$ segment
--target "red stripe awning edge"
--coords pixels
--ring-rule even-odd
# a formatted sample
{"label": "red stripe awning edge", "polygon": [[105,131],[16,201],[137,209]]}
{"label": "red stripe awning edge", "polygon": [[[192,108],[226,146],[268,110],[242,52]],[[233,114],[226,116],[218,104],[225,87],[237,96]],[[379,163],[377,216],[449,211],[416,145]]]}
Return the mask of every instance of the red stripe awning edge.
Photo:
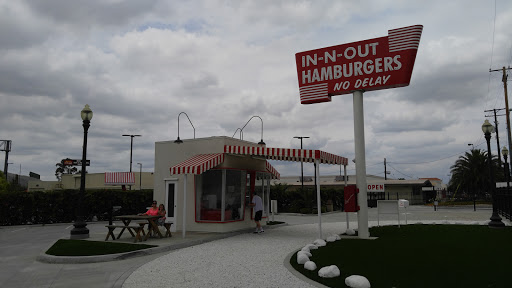
{"label": "red stripe awning edge", "polygon": [[348,165],[348,159],[344,157],[319,150],[301,149],[277,148],[261,147],[247,146],[225,145],[224,148],[224,152],[230,154],[263,156],[267,159],[276,160],[301,162],[314,162],[317,158],[322,163],[327,164]]}

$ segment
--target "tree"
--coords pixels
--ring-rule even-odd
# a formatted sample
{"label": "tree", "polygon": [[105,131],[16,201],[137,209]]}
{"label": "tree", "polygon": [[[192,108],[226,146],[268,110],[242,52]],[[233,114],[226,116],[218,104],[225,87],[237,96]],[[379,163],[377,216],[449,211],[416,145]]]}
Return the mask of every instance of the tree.
{"label": "tree", "polygon": [[[478,149],[473,149],[469,152],[466,152],[465,155],[459,157],[455,164],[450,167],[452,176],[449,185],[451,190],[456,192],[454,193],[464,193],[470,196],[475,195],[484,196],[484,192],[489,192],[490,183],[488,163],[488,153]],[[498,156],[492,155],[493,172],[495,176],[495,181],[502,181],[504,178],[504,173],[503,169],[499,164]]]}
{"label": "tree", "polygon": [[65,165],[65,162],[68,161],[72,161],[71,159],[67,158],[66,159],[62,159],[60,163],[56,163],[57,170],[56,168],[55,174],[56,178],[60,181],[62,180],[62,174],[76,174],[80,173],[80,170],[73,166]]}
{"label": "tree", "polygon": [[9,186],[4,174],[1,170],[0,172],[0,192],[6,192],[8,190],[8,186]]}

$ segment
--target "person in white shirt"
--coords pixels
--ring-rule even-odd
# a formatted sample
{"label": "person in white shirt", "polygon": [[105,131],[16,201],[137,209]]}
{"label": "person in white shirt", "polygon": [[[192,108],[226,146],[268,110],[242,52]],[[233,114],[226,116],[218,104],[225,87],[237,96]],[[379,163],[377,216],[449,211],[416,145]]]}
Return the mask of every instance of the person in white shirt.
{"label": "person in white shirt", "polygon": [[260,222],[262,218],[263,206],[263,202],[260,196],[259,196],[255,193],[254,192],[253,198],[251,204],[248,205],[253,206],[255,213],[254,222],[255,220],[256,226],[256,230],[252,233],[260,233],[264,232],[263,228],[261,226]]}

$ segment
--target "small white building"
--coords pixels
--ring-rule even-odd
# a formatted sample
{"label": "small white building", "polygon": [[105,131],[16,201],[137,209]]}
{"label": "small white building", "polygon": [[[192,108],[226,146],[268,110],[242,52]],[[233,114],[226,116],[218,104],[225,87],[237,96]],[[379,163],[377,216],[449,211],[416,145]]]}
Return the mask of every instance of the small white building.
{"label": "small white building", "polygon": [[227,232],[254,227],[252,207],[248,206],[255,192],[263,199],[264,205],[263,218],[268,217],[270,200],[270,180],[279,178],[279,173],[268,163],[267,159],[290,161],[299,161],[332,164],[347,165],[348,159],[318,150],[271,148],[251,142],[223,136],[183,140],[182,144],[174,141],[155,142],[154,200],[165,204],[167,213],[167,221],[173,222],[172,229],[182,231],[184,236],[186,231]]}

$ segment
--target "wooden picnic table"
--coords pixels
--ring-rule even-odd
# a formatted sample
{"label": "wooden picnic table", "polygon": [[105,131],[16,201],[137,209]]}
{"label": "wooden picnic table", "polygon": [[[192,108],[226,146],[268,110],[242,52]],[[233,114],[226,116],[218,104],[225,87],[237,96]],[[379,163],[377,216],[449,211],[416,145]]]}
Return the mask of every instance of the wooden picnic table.
{"label": "wooden picnic table", "polygon": [[133,237],[137,237],[136,236],[131,230],[131,229],[127,227],[130,226],[130,222],[133,220],[144,220],[148,221],[148,232],[145,236],[143,240],[145,241],[149,238],[150,234],[150,230],[157,234],[159,238],[162,238],[163,236],[158,228],[156,221],[156,220],[160,218],[161,216],[139,215],[119,215],[121,216],[116,216],[116,219],[118,219],[122,221],[125,227],[123,227],[117,238],[118,239],[120,238],[125,229],[129,229],[128,230]]}

